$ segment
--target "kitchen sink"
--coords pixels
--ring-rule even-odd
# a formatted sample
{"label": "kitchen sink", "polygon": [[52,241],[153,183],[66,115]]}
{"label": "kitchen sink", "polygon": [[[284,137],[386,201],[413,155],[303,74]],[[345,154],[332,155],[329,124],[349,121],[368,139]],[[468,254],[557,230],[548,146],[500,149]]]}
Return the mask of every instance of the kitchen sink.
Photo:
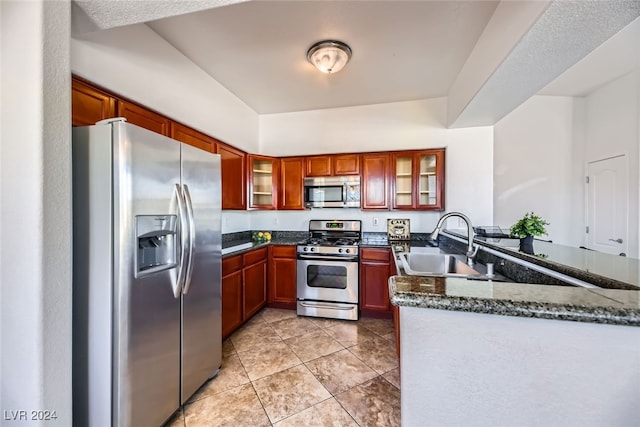
{"label": "kitchen sink", "polygon": [[481,274],[464,262],[464,256],[450,254],[423,252],[412,252],[404,252],[399,255],[404,272],[409,275],[426,276],[442,275],[449,276],[458,276],[462,277]]}

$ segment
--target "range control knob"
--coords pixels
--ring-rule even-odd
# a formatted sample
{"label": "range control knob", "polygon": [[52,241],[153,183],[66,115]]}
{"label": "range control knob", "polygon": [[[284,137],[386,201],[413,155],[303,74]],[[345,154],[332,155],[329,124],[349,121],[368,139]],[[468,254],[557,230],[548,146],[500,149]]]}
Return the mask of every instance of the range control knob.
{"label": "range control knob", "polygon": [[342,253],[343,251],[342,247],[341,249],[340,247],[338,250],[339,253]]}
{"label": "range control knob", "polygon": [[308,250],[308,247],[304,247],[303,250],[305,252],[309,251]]}
{"label": "range control knob", "polygon": [[350,249],[346,248],[345,251],[345,253],[350,253]]}
{"label": "range control knob", "polygon": [[314,252],[312,251],[315,251],[315,247],[311,247],[310,250],[310,251]]}

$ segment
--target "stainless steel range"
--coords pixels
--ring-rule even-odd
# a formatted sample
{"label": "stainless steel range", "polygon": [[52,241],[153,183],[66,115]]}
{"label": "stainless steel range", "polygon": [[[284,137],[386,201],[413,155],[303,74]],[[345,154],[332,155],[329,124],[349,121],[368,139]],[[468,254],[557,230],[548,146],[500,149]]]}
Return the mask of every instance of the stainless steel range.
{"label": "stainless steel range", "polygon": [[361,238],[361,220],[311,220],[309,224],[309,239],[297,246],[297,314],[308,316],[353,320],[358,320],[359,272],[358,268],[359,252],[359,245]]}

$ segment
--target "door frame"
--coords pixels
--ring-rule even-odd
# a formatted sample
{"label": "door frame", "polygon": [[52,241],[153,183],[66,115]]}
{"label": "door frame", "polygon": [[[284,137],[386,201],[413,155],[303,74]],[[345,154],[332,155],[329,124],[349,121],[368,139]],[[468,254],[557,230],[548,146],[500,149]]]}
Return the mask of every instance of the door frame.
{"label": "door frame", "polygon": [[598,250],[595,246],[595,228],[592,222],[592,211],[591,207],[592,199],[591,193],[593,186],[593,182],[588,182],[592,179],[591,166],[597,163],[621,158],[624,164],[624,171],[625,187],[624,191],[626,200],[626,209],[624,213],[625,220],[624,229],[624,236],[618,236],[618,238],[622,238],[624,242],[618,253],[614,251],[605,253],[629,255],[629,251],[635,250],[629,245],[631,236],[630,223],[632,214],[630,203],[629,163],[629,159],[626,153],[623,153],[588,161],[586,163],[585,197],[585,243],[588,248]]}

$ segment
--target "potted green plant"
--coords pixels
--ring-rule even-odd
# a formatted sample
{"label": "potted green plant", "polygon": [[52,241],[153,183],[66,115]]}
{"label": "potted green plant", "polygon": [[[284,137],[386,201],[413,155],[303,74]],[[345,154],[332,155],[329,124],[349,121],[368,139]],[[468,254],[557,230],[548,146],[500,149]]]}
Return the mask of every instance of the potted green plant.
{"label": "potted green plant", "polygon": [[533,244],[533,238],[539,236],[548,234],[547,233],[545,226],[550,224],[539,216],[532,212],[528,212],[510,228],[510,235],[516,237],[520,238],[520,251],[529,254],[534,255]]}

